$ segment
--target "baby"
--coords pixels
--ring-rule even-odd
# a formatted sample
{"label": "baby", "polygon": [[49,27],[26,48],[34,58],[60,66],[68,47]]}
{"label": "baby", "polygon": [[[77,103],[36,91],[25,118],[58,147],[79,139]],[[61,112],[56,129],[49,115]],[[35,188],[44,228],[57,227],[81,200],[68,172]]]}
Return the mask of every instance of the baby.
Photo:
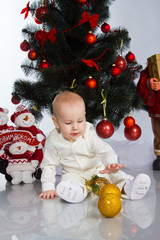
{"label": "baby", "polygon": [[[52,119],[56,128],[50,133],[46,141],[44,152],[44,158],[41,165],[42,169],[42,174],[41,178],[42,184],[42,192],[38,197],[46,199],[53,198],[58,196],[67,202],[76,203],[81,202],[86,198],[88,193],[85,184],[85,179],[89,179],[94,175],[107,178],[112,183],[118,186],[122,193],[127,195],[129,199],[134,200],[142,199],[149,189],[150,183],[150,179],[148,175],[144,174],[138,174],[135,178],[127,174],[120,170],[120,169],[126,166],[118,164],[117,156],[109,144],[100,139],[95,132],[93,125],[86,121],[85,112],[85,104],[82,98],[77,94],[69,91],[65,91],[58,94],[55,98],[52,104],[54,115]],[[55,183],[56,169],[60,162],[62,166],[62,172],[61,181],[55,189]]]}

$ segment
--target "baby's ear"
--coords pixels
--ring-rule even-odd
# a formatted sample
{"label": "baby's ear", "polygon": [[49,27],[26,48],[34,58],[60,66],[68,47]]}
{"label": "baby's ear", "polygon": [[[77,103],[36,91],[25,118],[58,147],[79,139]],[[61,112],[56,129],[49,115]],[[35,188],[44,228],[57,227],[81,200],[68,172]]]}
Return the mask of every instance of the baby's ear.
{"label": "baby's ear", "polygon": [[53,116],[52,119],[54,124],[57,129],[59,128],[59,126],[57,120],[55,116]]}

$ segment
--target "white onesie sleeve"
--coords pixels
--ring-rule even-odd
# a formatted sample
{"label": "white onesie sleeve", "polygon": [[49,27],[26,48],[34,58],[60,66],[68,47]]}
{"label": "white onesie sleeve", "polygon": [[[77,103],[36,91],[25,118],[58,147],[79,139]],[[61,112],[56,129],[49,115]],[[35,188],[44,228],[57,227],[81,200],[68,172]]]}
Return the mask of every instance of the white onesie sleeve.
{"label": "white onesie sleeve", "polygon": [[42,184],[42,191],[53,190],[55,190],[56,172],[56,169],[59,164],[60,160],[58,156],[57,152],[54,146],[54,140],[55,142],[53,131],[52,131],[48,137],[45,144],[44,152],[44,156],[43,160],[41,164],[42,172],[41,180]]}

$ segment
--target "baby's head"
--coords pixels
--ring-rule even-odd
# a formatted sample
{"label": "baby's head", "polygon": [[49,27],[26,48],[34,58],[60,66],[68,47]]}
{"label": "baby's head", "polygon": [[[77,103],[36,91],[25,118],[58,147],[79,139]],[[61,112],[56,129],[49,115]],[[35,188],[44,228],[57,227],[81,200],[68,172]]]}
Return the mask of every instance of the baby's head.
{"label": "baby's head", "polygon": [[63,137],[70,141],[74,141],[80,136],[84,134],[86,124],[85,109],[85,104],[82,98],[82,97],[75,93],[69,91],[65,91],[60,93],[55,97],[55,98],[52,104],[53,110],[53,114],[54,114],[53,118],[52,118],[56,128],[62,133]]}

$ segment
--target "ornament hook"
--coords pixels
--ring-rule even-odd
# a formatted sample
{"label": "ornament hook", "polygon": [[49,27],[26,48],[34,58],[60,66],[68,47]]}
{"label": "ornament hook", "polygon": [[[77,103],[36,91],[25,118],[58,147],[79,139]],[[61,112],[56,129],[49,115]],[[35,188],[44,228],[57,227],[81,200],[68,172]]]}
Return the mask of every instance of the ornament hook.
{"label": "ornament hook", "polygon": [[103,108],[104,118],[106,118],[106,110],[107,100],[105,96],[104,95],[104,89],[102,89],[101,94],[101,95],[103,99],[104,100],[100,103],[103,104]]}

